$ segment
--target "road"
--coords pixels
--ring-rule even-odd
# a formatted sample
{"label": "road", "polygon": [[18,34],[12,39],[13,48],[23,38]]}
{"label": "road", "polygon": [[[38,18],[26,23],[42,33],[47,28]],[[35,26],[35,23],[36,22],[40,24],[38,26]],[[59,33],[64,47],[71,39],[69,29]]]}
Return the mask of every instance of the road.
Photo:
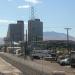
{"label": "road", "polygon": [[[51,73],[55,71],[62,71],[65,72],[66,75],[75,75],[75,68],[71,68],[70,66],[60,66],[59,64],[55,63],[54,62],[52,63],[50,61],[44,61],[44,60],[33,60],[32,62],[31,60],[25,60],[19,57],[13,56],[12,54],[4,53],[2,54],[2,58],[4,54],[4,57],[5,59],[10,58],[10,59],[8,59],[9,62],[12,63],[15,67],[19,68],[23,72],[24,75],[53,75]],[[6,57],[8,57],[6,58]],[[16,61],[14,62],[14,61]],[[11,61],[10,60],[11,60]],[[13,60],[13,61],[12,61]],[[46,73],[46,74],[45,73]],[[48,74],[47,73],[48,73]]]}
{"label": "road", "polygon": [[0,75],[22,75],[22,72],[18,69],[10,64],[0,57]]}

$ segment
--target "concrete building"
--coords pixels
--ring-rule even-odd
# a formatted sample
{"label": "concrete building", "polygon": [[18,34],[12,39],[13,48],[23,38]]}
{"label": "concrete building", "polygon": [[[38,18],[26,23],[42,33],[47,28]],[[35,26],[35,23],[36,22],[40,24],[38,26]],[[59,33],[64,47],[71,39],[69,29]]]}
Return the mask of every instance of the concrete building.
{"label": "concrete building", "polygon": [[11,42],[15,42],[24,41],[24,22],[22,21],[17,21],[17,24],[9,24],[8,32],[7,33],[7,38],[9,39],[9,43],[11,40]]}
{"label": "concrete building", "polygon": [[40,19],[32,19],[28,21],[28,41],[29,43],[37,41],[43,41],[43,22],[40,21]]}

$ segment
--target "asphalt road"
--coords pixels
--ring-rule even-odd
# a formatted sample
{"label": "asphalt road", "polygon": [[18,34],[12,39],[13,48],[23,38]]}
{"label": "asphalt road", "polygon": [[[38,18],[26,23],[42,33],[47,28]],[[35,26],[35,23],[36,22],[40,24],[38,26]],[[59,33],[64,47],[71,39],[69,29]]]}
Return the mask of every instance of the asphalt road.
{"label": "asphalt road", "polygon": [[[65,72],[66,75],[75,75],[75,68],[71,68],[70,66],[61,66],[58,64],[53,62],[52,64],[50,61],[38,60],[32,60],[34,61],[29,60],[25,60],[19,57],[14,56],[9,54],[4,54],[6,55],[2,56],[4,59],[13,65],[18,68],[22,71],[24,75],[52,75],[52,72],[57,71],[61,71]],[[7,59],[7,57],[8,57],[8,58]]]}
{"label": "asphalt road", "polygon": [[41,69],[38,70],[36,67],[36,66],[35,62],[29,60],[25,60],[21,58],[17,57],[14,55],[14,56],[10,54],[8,54],[0,53],[0,57],[1,57],[5,60],[10,63],[17,68],[22,71],[23,75],[51,75],[47,73],[42,73],[44,72],[40,71]]}

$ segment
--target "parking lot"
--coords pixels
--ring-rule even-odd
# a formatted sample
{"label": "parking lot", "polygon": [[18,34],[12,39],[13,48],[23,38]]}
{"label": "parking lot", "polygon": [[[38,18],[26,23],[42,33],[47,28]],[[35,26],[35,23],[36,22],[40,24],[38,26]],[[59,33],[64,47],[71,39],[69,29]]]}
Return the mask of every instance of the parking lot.
{"label": "parking lot", "polygon": [[46,70],[51,72],[56,71],[63,71],[67,74],[65,75],[75,75],[75,68],[71,68],[70,66],[62,66],[57,63],[53,61],[54,62],[42,60],[35,60],[37,59],[33,60],[34,61],[37,63],[42,65],[43,69],[42,68],[43,72],[46,71]]}

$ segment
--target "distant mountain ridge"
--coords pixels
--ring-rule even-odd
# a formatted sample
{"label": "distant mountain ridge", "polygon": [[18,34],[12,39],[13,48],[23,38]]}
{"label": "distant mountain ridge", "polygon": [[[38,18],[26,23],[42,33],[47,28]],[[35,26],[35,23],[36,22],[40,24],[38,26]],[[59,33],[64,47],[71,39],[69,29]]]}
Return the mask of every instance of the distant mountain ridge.
{"label": "distant mountain ridge", "polygon": [[[44,41],[49,40],[66,40],[67,39],[67,35],[65,33],[61,33],[52,31],[50,32],[43,32],[43,39]],[[3,44],[4,44],[4,39],[2,38],[0,38],[0,45]],[[71,40],[75,41],[75,37],[69,36],[69,40]],[[24,40],[26,36],[25,34],[24,38]]]}
{"label": "distant mountain ridge", "polygon": [[[49,40],[67,40],[67,35],[65,33],[61,33],[53,31],[49,32],[43,32],[43,39],[44,41]],[[75,41],[75,37],[69,36],[69,40],[71,40]],[[24,39],[26,39],[26,35],[25,34]]]}
{"label": "distant mountain ridge", "polygon": [[[66,40],[67,39],[67,35],[65,33],[61,33],[52,31],[50,32],[44,32],[43,35],[43,40]],[[71,40],[75,41],[75,37],[69,36],[69,40]]]}

